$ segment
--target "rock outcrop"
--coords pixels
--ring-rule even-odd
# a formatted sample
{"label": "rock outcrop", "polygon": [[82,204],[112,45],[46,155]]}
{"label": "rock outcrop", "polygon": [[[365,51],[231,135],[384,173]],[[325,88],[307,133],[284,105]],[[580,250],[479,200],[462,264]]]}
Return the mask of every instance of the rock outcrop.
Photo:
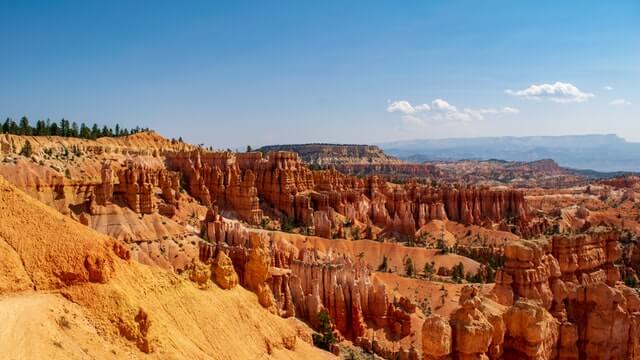
{"label": "rock outcrop", "polygon": [[[262,306],[284,317],[295,316],[317,326],[317,314],[323,311],[329,314],[338,338],[347,338],[359,343],[369,341],[365,336],[368,327],[387,329],[395,339],[405,338],[411,334],[411,324],[416,314],[416,307],[407,298],[390,299],[384,283],[373,281],[369,268],[362,259],[354,260],[348,257],[321,253],[315,250],[299,250],[278,234],[247,229],[237,222],[226,220],[215,214],[207,225],[208,237],[212,243],[200,243],[200,261],[212,264],[212,272],[216,282],[222,287],[217,277],[218,273],[231,274],[228,264],[230,260],[237,276],[239,284],[254,292]],[[380,347],[377,352],[390,358],[394,353],[393,349]]]}
{"label": "rock outcrop", "polygon": [[187,183],[187,189],[190,194],[207,206],[211,205],[215,202],[220,207],[224,206],[235,210],[240,217],[251,224],[259,224],[262,219],[262,211],[259,207],[258,193],[255,186],[256,178],[252,171],[241,171],[232,153],[226,152],[202,152],[197,150],[191,152],[169,153],[165,154],[169,168],[178,171],[183,174]]}
{"label": "rock outcrop", "polygon": [[116,199],[120,200],[136,213],[149,214],[156,212],[158,208],[155,191],[158,187],[161,191],[162,198],[172,210],[163,210],[175,214],[175,208],[180,195],[179,189],[180,173],[169,171],[162,167],[152,167],[132,161],[127,161],[122,168],[115,168],[109,161],[105,161],[102,166],[101,173],[101,182],[94,187],[94,194],[91,209],[92,213],[98,212],[95,205],[104,206],[109,204]]}
{"label": "rock outcrop", "polygon": [[[189,193],[207,205],[215,201],[218,205],[229,204],[246,221],[257,225],[262,215],[258,198],[289,221],[306,226],[317,226],[323,236],[329,233],[326,229],[328,219],[331,223],[331,233],[338,233],[342,225],[338,217],[369,226],[376,226],[391,232],[414,236],[417,229],[431,220],[450,220],[463,223],[487,226],[495,224],[508,224],[523,235],[533,236],[542,230],[532,225],[523,193],[515,190],[493,190],[486,188],[458,186],[444,186],[436,187],[410,182],[401,185],[391,184],[376,176],[360,178],[343,174],[334,169],[311,171],[294,152],[269,152],[265,158],[259,153],[216,153],[195,151],[188,153],[166,154],[170,169],[181,171],[187,179]],[[316,215],[320,211],[325,215]]]}
{"label": "rock outcrop", "polygon": [[[619,283],[619,270],[615,264],[620,256],[617,231],[601,228],[596,228],[584,234],[554,236],[550,242],[546,240],[519,240],[508,243],[503,251],[506,259],[503,269],[498,272],[494,289],[490,298],[479,297],[477,288],[470,286],[464,287],[459,298],[460,306],[451,316],[449,322],[432,315],[423,324],[423,351],[426,359],[444,359],[450,356],[462,359],[639,359],[638,346],[640,334],[637,325],[640,318],[640,298],[637,292]],[[438,329],[438,333],[424,333]]]}

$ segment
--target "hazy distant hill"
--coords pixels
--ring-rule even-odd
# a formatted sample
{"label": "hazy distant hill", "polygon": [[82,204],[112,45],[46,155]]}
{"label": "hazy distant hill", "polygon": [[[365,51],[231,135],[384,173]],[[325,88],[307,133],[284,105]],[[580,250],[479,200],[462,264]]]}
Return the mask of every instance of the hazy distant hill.
{"label": "hazy distant hill", "polygon": [[490,159],[499,159],[513,161],[532,161],[542,159],[552,159],[562,166],[578,169],[590,169],[600,171],[640,171],[640,143],[628,142],[614,134],[604,135],[539,136],[523,137],[494,137],[472,138],[426,139],[400,141],[378,144],[387,153],[414,162],[420,162],[430,160],[448,160],[471,159],[485,160]]}

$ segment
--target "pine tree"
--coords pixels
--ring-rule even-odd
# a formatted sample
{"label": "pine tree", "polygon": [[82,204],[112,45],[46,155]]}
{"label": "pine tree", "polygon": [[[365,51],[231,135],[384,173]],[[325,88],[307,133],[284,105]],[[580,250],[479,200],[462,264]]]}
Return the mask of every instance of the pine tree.
{"label": "pine tree", "polygon": [[91,139],[97,139],[100,135],[100,130],[97,124],[94,123],[91,129]]}
{"label": "pine tree", "polygon": [[52,122],[49,128],[49,134],[52,136],[60,136],[60,130],[58,125],[56,122]]}
{"label": "pine tree", "polygon": [[9,133],[11,119],[9,118],[7,118],[3,124],[2,128],[2,132],[6,134],[7,133]]}
{"label": "pine tree", "polygon": [[28,118],[25,116],[24,116],[20,119],[20,123],[19,130],[21,135],[31,135],[31,127],[30,127]]}
{"label": "pine tree", "polygon": [[431,280],[435,271],[435,264],[432,260],[432,262],[429,262],[427,261],[424,266],[424,270],[425,276],[428,280]]}
{"label": "pine tree", "polygon": [[79,129],[77,123],[75,122],[73,122],[70,129],[70,135],[68,136],[74,137],[78,137],[79,133]]}
{"label": "pine tree", "polygon": [[407,276],[411,277],[415,274],[415,270],[412,259],[409,257],[408,256],[405,260],[405,265],[404,263],[405,269],[405,273]]}
{"label": "pine tree", "polygon": [[81,123],[80,128],[80,137],[84,139],[89,139],[91,135],[90,129],[87,127],[85,123]]}
{"label": "pine tree", "polygon": [[313,334],[312,337],[314,345],[325,350],[330,350],[332,345],[338,342],[333,334],[333,331],[331,325],[331,317],[327,312],[323,310],[317,314],[317,319],[319,326],[319,334]]}
{"label": "pine tree", "polygon": [[17,123],[15,121],[11,120],[9,126],[9,133],[12,134],[18,134],[19,132]]}
{"label": "pine tree", "polygon": [[120,128],[119,124],[116,124],[115,129],[115,135],[116,137],[120,136]]}
{"label": "pine tree", "polygon": [[452,268],[452,280],[456,281],[456,282],[460,283],[464,277],[465,274],[464,269],[464,265],[460,262]]}
{"label": "pine tree", "polygon": [[70,128],[69,121],[63,118],[62,120],[61,118],[60,124],[59,135],[62,136],[66,137],[70,136]]}
{"label": "pine tree", "polygon": [[43,120],[39,120],[36,122],[36,126],[35,130],[34,135],[39,136],[45,135],[45,130],[46,126],[44,121]]}

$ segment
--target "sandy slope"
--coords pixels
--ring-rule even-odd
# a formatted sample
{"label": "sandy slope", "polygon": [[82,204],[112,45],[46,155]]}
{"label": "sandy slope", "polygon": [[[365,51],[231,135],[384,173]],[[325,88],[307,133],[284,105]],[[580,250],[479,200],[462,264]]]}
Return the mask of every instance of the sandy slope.
{"label": "sandy slope", "polygon": [[[84,359],[101,358],[216,359],[257,359],[266,358],[287,359],[332,357],[302,340],[300,333],[309,336],[303,325],[293,319],[286,320],[271,314],[259,306],[255,295],[241,288],[225,291],[213,285],[208,290],[200,290],[192,283],[160,269],[121,259],[114,251],[115,241],[64,216],[33,199],[0,178],[0,320],[0,359]],[[146,346],[152,348],[150,356],[141,352]]]}

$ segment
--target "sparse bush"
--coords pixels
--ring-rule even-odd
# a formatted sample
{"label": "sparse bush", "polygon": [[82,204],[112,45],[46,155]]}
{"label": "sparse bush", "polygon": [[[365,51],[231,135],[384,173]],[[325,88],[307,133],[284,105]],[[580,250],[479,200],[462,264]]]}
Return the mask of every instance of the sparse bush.
{"label": "sparse bush", "polygon": [[20,152],[20,155],[27,157],[31,157],[33,152],[31,143],[27,140],[23,146]]}

